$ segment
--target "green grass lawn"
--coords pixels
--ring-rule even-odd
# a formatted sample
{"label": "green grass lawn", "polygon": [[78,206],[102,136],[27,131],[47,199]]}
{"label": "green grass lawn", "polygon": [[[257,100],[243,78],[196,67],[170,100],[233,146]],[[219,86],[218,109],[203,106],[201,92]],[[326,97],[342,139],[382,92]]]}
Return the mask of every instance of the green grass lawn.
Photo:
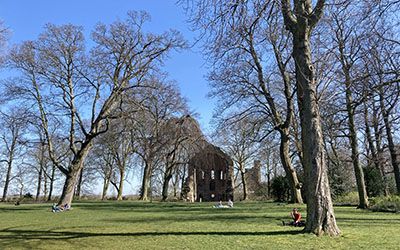
{"label": "green grass lawn", "polygon": [[[289,220],[288,215],[293,205],[286,205],[264,202],[236,203],[233,209],[213,209],[211,203],[150,203],[126,201],[120,202],[111,201],[109,202],[74,202],[72,211],[57,213],[50,212],[51,204],[23,204],[17,207],[10,204],[0,204],[0,249],[142,249],[301,249],[330,249],[334,248],[347,249],[400,249],[400,214],[380,213],[359,210],[352,207],[335,207],[338,224],[342,231],[342,236],[334,238],[326,237],[319,237],[309,234],[301,234],[300,229],[281,225],[281,219]],[[305,214],[305,208],[301,207],[299,211]]]}

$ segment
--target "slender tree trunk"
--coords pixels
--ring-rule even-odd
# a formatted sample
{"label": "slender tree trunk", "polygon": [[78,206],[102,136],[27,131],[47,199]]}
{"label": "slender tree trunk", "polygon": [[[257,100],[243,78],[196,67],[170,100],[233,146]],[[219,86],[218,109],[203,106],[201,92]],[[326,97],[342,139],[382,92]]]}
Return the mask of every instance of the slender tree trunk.
{"label": "slender tree trunk", "polygon": [[290,186],[291,203],[298,203],[302,205],[303,201],[301,193],[301,186],[298,180],[297,174],[295,170],[292,165],[290,157],[289,148],[289,129],[282,129],[280,132],[280,156],[283,167],[286,173],[286,178],[288,179]]}
{"label": "slender tree trunk", "polygon": [[3,190],[2,201],[6,201],[8,189],[11,177],[12,164],[12,160],[10,161],[8,161],[7,168],[7,172],[4,186]]}
{"label": "slender tree trunk", "polygon": [[49,188],[49,192],[47,201],[51,201],[52,197],[53,187],[54,187],[55,173],[56,167],[53,163],[52,168],[50,182]]}
{"label": "slender tree trunk", "polygon": [[364,175],[363,170],[359,162],[359,152],[357,138],[357,133],[355,124],[354,119],[354,110],[351,90],[350,87],[350,76],[348,71],[343,64],[343,70],[345,74],[346,78],[345,82],[346,86],[346,106],[348,118],[349,136],[348,136],[351,147],[351,156],[354,170],[355,174],[358,192],[359,198],[359,203],[358,208],[364,209],[368,208],[369,204],[368,198],[366,190]]}
{"label": "slender tree trunk", "polygon": [[37,188],[35,200],[38,201],[39,199],[41,188],[42,182],[43,172],[43,168],[41,163],[41,166],[39,168],[38,179],[37,184]]}
{"label": "slender tree trunk", "polygon": [[120,176],[119,185],[118,189],[117,200],[119,200],[119,201],[123,199],[123,190],[124,182],[123,184],[124,180],[125,170],[125,166],[121,168],[120,169]]}
{"label": "slender tree trunk", "polygon": [[8,190],[10,182],[12,169],[13,165],[14,155],[16,147],[18,135],[18,131],[15,132],[13,129],[13,137],[11,145],[8,151],[8,160],[6,161],[7,163],[7,172],[4,186],[3,191],[2,201],[6,201],[7,195]]}
{"label": "slender tree trunk", "polygon": [[381,91],[380,93],[380,105],[382,112],[382,114],[386,131],[387,138],[389,151],[390,151],[391,161],[393,168],[395,179],[397,190],[397,194],[400,194],[400,173],[399,164],[397,160],[397,155],[395,146],[393,138],[391,124],[389,120],[389,114],[385,108],[384,101],[384,97]]}
{"label": "slender tree trunk", "polygon": [[244,164],[240,162],[239,165],[240,172],[242,181],[243,193],[243,200],[247,200],[248,198],[247,186],[247,182],[245,173],[245,169],[243,165]]}
{"label": "slender tree trunk", "polygon": [[183,189],[185,185],[186,172],[187,166],[184,166],[183,168],[183,172],[181,176],[180,183],[181,181],[181,187],[180,198],[183,199],[184,199],[183,194],[182,188]]}
{"label": "slender tree trunk", "polygon": [[385,180],[385,176],[384,167],[379,161],[377,150],[375,147],[372,137],[371,132],[369,125],[368,109],[366,105],[364,105],[364,112],[365,132],[368,143],[369,148],[371,152],[372,159],[375,167],[380,175],[379,177],[382,182],[384,186],[384,195],[388,197],[389,193],[387,182]]}

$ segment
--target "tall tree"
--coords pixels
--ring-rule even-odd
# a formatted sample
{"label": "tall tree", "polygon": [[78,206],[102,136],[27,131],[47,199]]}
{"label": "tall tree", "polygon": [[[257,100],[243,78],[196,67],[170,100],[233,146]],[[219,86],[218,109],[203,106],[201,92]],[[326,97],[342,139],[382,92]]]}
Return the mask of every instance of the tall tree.
{"label": "tall tree", "polygon": [[311,232],[317,235],[327,234],[333,236],[339,235],[340,231],[336,223],[331,196],[327,173],[326,158],[323,143],[319,106],[317,96],[317,83],[315,77],[315,71],[312,59],[312,52],[310,40],[312,32],[322,16],[325,4],[325,0],[318,0],[313,8],[312,0],[293,0],[293,6],[289,0],[281,0],[281,9],[284,19],[286,28],[290,31],[293,37],[293,50],[292,55],[295,65],[298,105],[299,106],[302,134],[302,151],[305,174],[307,182],[307,221],[305,229],[306,232]]}
{"label": "tall tree", "polygon": [[0,161],[6,163],[6,174],[3,188],[2,201],[6,201],[9,188],[11,180],[14,179],[13,173],[13,169],[16,161],[21,154],[23,149],[23,141],[24,131],[26,128],[26,122],[24,113],[17,110],[11,110],[11,114],[1,113],[0,117],[2,128],[0,136],[1,141],[4,146],[2,149]]}
{"label": "tall tree", "polygon": [[[270,1],[255,1],[242,2],[208,1],[197,2],[197,6],[193,7],[192,22],[196,27],[202,28],[205,35],[204,49],[212,62],[212,69],[208,76],[212,88],[211,95],[220,99],[218,114],[224,114],[230,121],[257,114],[263,118],[265,126],[280,134],[280,159],[290,185],[292,202],[302,203],[303,201],[300,190],[300,184],[290,156],[290,128],[292,123],[294,110],[293,79],[289,71],[289,64],[290,58],[288,37],[278,11]],[[271,60],[271,51],[275,60]],[[271,133],[267,132],[264,137]],[[237,111],[229,113],[233,110]]]}
{"label": "tall tree", "polygon": [[[173,49],[181,48],[185,45],[179,33],[173,30],[160,35],[143,32],[143,24],[150,19],[146,13],[129,12],[126,21],[117,21],[108,26],[99,23],[92,35],[94,46],[90,53],[86,53],[84,39],[81,27],[70,25],[57,26],[49,24],[36,42],[26,42],[14,49],[11,60],[13,67],[22,72],[21,85],[12,87],[24,95],[30,94],[36,102],[46,136],[50,158],[54,164],[66,177],[59,204],[71,204],[76,184],[84,162],[93,144],[95,138],[107,131],[110,123],[110,119],[115,118],[114,113],[122,99],[124,91],[143,85],[143,81],[151,71],[156,69],[167,53]],[[68,132],[65,136],[68,140],[69,147],[68,153],[71,157],[71,162],[67,165],[59,160],[60,153],[55,152],[55,147],[49,132],[52,120],[55,116],[60,120]],[[47,102],[47,98],[51,98],[53,102]]]}
{"label": "tall tree", "polygon": [[140,200],[149,200],[151,184],[156,168],[160,166],[164,159],[163,153],[166,146],[170,143],[164,132],[164,128],[169,119],[187,113],[188,111],[185,99],[181,97],[178,90],[175,85],[166,81],[165,76],[154,75],[147,84],[153,86],[135,94],[131,99],[140,104],[137,111],[132,113],[130,117],[131,122],[131,141],[133,144],[132,148],[135,150],[135,154],[139,156],[143,163],[143,174],[140,195]]}
{"label": "tall tree", "polygon": [[355,174],[359,198],[359,202],[358,207],[364,209],[369,206],[368,198],[365,185],[363,169],[360,163],[357,130],[356,121],[356,109],[360,103],[354,95],[355,89],[355,85],[360,84],[354,79],[361,76],[357,66],[360,62],[361,54],[361,40],[368,36],[362,26],[363,23],[359,13],[360,6],[348,2],[331,10],[331,15],[330,26],[332,30],[334,49],[337,60],[340,63],[339,76],[343,88],[347,117],[348,138],[351,149],[351,157]]}

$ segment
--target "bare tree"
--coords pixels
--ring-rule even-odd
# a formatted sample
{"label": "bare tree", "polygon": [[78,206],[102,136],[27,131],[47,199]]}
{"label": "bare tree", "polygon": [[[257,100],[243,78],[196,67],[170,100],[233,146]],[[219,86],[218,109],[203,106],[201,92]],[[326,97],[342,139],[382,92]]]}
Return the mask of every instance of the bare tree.
{"label": "bare tree", "polygon": [[360,76],[360,72],[357,67],[361,60],[361,43],[362,39],[366,39],[367,35],[362,26],[363,23],[359,13],[360,6],[352,5],[349,2],[331,10],[331,18],[330,25],[332,30],[332,34],[334,34],[333,43],[337,52],[335,54],[340,65],[339,76],[341,81],[344,86],[346,113],[347,111],[348,135],[349,143],[351,147],[351,156],[358,189],[359,199],[359,203],[358,207],[364,209],[369,206],[368,198],[365,185],[363,169],[360,163],[357,131],[357,127],[355,121],[356,113],[356,109],[358,105],[357,101],[353,95],[358,91],[354,91],[355,85],[360,84],[354,79]]}
{"label": "bare tree", "polygon": [[[198,144],[199,140],[203,140],[204,138],[199,125],[195,119],[189,115],[184,115],[179,118],[171,118],[165,123],[162,129],[163,139],[167,142],[162,151],[163,159],[163,167],[162,200],[166,201],[169,195],[169,189],[170,183],[173,178],[174,173],[178,174],[183,167],[189,162],[190,158],[199,146]],[[176,178],[174,185],[174,197],[177,197],[177,187],[179,178]]]}
{"label": "bare tree", "polygon": [[166,146],[170,143],[163,132],[168,120],[177,115],[181,115],[187,113],[187,108],[185,100],[181,97],[176,87],[172,84],[164,81],[167,80],[161,76],[154,76],[147,84],[153,88],[148,88],[134,95],[135,105],[140,104],[136,112],[132,113],[131,118],[131,139],[135,152],[141,159],[144,165],[142,182],[140,196],[140,200],[148,200],[149,196],[149,190],[154,172],[160,165],[163,161],[164,157],[162,153]]}
{"label": "bare tree", "polygon": [[[290,58],[288,34],[285,30],[282,20],[279,16],[279,9],[275,8],[271,1],[252,1],[232,3],[221,1],[203,1],[203,4],[198,3],[200,8],[194,8],[191,21],[196,27],[204,28],[205,51],[212,62],[212,69],[208,77],[211,83],[212,91],[210,95],[220,99],[220,109],[216,112],[220,114],[227,114],[229,110],[236,110],[236,112],[231,112],[227,118],[229,122],[242,119],[247,116],[258,114],[264,117],[265,126],[279,133],[281,141],[280,148],[280,154],[281,162],[291,187],[291,196],[292,202],[303,203],[300,188],[300,184],[290,156],[290,128],[293,119],[294,105],[294,100],[292,76],[289,71],[289,64]],[[270,131],[260,137],[265,137],[271,133]],[[275,60],[271,59],[271,53]]]}
{"label": "bare tree", "polygon": [[2,149],[0,161],[1,162],[6,164],[6,174],[4,182],[3,192],[2,197],[2,201],[6,201],[9,189],[10,183],[13,179],[18,177],[17,175],[13,175],[13,170],[16,160],[19,160],[24,149],[24,130],[26,130],[26,123],[25,116],[23,112],[14,109],[10,111],[10,114],[5,113],[1,113],[1,121],[2,129],[0,137],[1,141],[5,148]]}
{"label": "bare tree", "polygon": [[313,30],[323,14],[323,9],[325,5],[325,0],[318,0],[313,8],[312,0],[295,0],[292,6],[289,0],[281,0],[281,9],[285,22],[286,27],[292,34],[293,38],[293,50],[292,55],[295,63],[296,73],[297,95],[300,114],[302,133],[302,149],[304,169],[307,181],[307,223],[305,229],[306,232],[311,232],[317,235],[327,234],[332,236],[340,234],[340,230],[336,224],[331,197],[327,173],[326,161],[326,157],[323,144],[319,106],[316,93],[316,85],[310,38]]}
{"label": "bare tree", "polygon": [[[17,87],[13,86],[20,94],[28,95],[36,101],[48,144],[49,156],[53,163],[66,177],[65,184],[58,204],[71,204],[76,184],[84,162],[93,144],[93,139],[106,132],[124,93],[128,90],[143,85],[143,81],[151,71],[155,70],[170,50],[185,46],[180,34],[175,31],[167,32],[161,35],[143,33],[143,24],[150,19],[146,13],[130,12],[126,21],[116,21],[108,27],[101,24],[97,26],[92,35],[95,45],[90,54],[86,53],[82,28],[71,25],[56,26],[48,25],[37,41],[24,43],[13,50],[11,60],[12,66],[21,71],[22,77]],[[66,166],[59,159],[61,154],[56,152],[49,132],[52,119],[57,117],[66,128],[63,132],[67,132],[64,137],[68,142],[69,148],[67,154],[71,155],[71,162]]]}
{"label": "bare tree", "polygon": [[217,129],[217,135],[219,139],[218,143],[221,144],[233,161],[236,169],[240,175],[240,179],[243,191],[243,200],[248,200],[248,192],[246,172],[246,166],[256,159],[259,151],[257,140],[257,128],[255,128],[256,124],[252,122],[250,118],[246,118],[232,124],[228,124],[224,123],[219,125]]}

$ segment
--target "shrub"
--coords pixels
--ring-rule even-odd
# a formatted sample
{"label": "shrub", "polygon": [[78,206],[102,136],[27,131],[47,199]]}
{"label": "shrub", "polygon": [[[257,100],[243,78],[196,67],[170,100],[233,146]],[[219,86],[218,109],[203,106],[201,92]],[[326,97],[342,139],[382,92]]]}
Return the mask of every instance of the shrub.
{"label": "shrub", "polygon": [[282,176],[276,176],[272,181],[271,187],[272,191],[272,195],[275,197],[276,201],[277,201],[281,202],[286,201],[289,199],[289,195],[290,189],[289,184],[286,177]]}
{"label": "shrub", "polygon": [[371,205],[370,209],[373,211],[378,212],[400,212],[400,196],[397,196],[393,195],[395,196],[379,197],[371,198]]}
{"label": "shrub", "polygon": [[352,191],[354,192],[349,192],[345,194],[341,195],[335,197],[334,202],[335,204],[340,205],[352,205],[357,206],[359,202],[359,197],[358,192]]}
{"label": "shrub", "polygon": [[385,187],[384,182],[381,175],[379,171],[376,167],[372,166],[368,166],[364,168],[364,178],[366,183],[366,187],[368,196],[373,197],[383,195]]}

